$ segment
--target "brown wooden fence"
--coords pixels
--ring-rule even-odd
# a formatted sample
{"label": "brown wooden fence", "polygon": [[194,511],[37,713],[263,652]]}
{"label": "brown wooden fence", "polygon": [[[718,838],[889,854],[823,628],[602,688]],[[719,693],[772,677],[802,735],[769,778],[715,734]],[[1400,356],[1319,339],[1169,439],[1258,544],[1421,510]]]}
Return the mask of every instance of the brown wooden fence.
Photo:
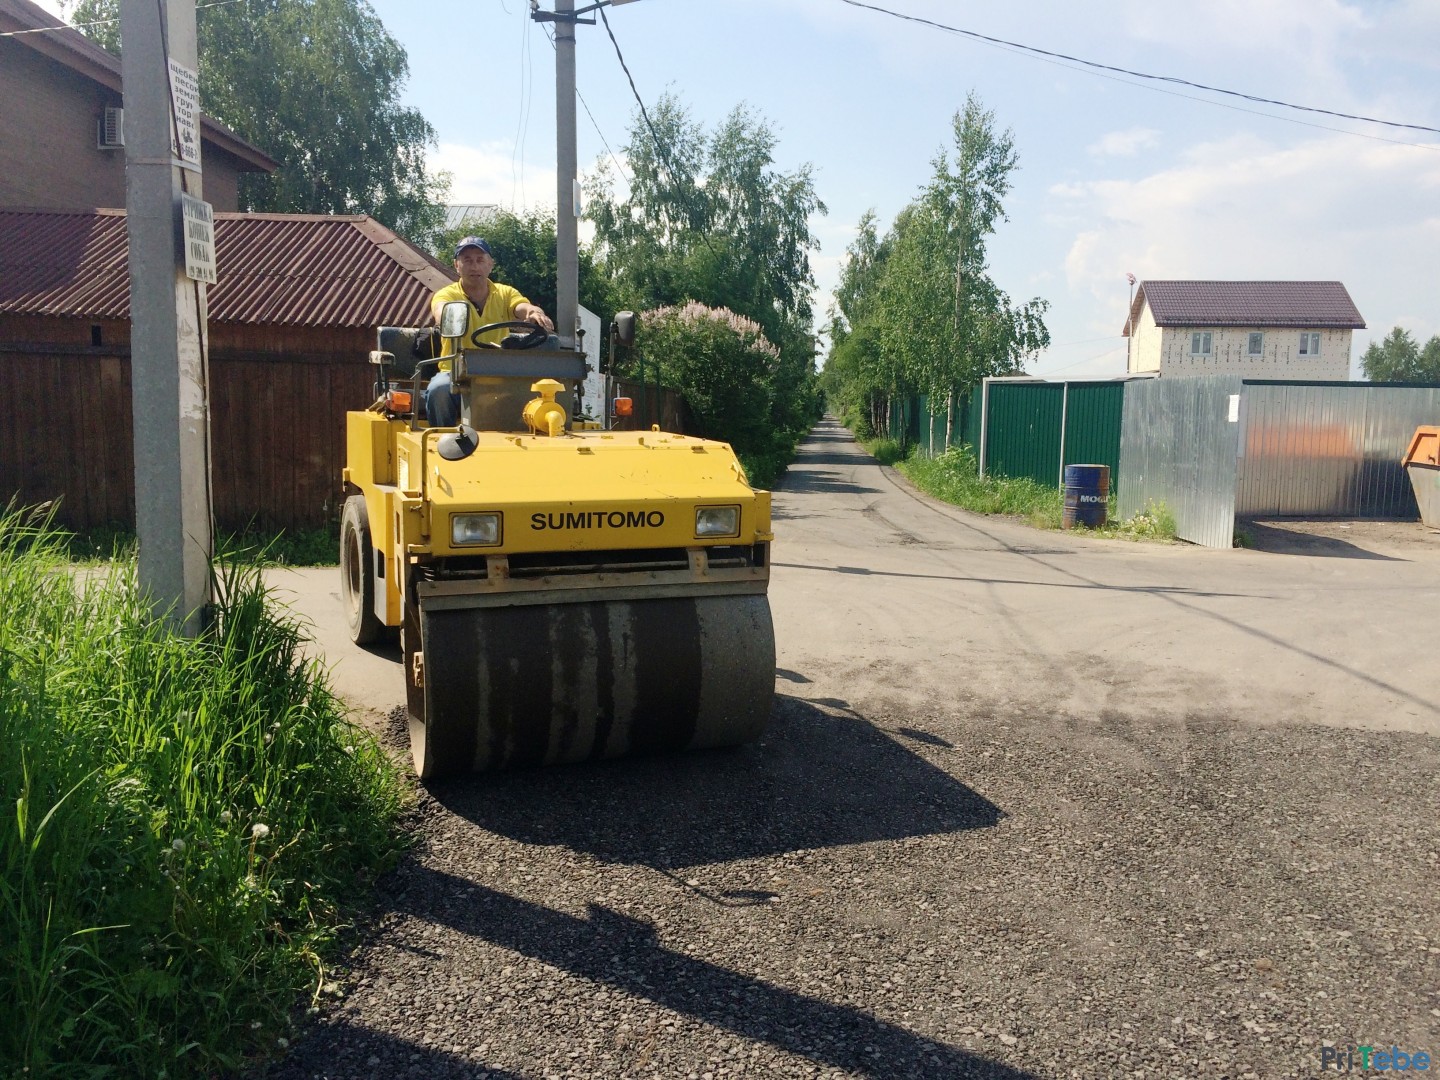
{"label": "brown wooden fence", "polygon": [[[374,372],[361,356],[283,357],[262,354],[218,353],[210,359],[212,490],[215,518],[220,528],[239,529],[252,523],[265,529],[326,527],[337,520],[344,460],[345,412],[371,403]],[[80,529],[109,524],[134,527],[133,439],[129,351],[50,346],[43,352],[3,350],[0,357],[12,405],[0,428],[0,501],[13,496],[26,505],[60,499],[58,517],[67,527]]]}

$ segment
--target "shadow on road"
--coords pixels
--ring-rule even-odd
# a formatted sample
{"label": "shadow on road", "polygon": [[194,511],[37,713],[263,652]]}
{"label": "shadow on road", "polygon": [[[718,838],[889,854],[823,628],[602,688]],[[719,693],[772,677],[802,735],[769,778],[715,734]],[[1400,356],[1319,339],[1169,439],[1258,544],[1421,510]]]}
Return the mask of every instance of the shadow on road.
{"label": "shadow on road", "polygon": [[991,1080],[1030,1080],[1032,1075],[921,1035],[860,1010],[798,993],[663,946],[651,924],[592,902],[585,918],[546,908],[429,867],[411,866],[405,872],[405,889],[396,899],[397,909],[532,958],[592,982],[622,990],[741,1037],[764,1042],[819,1063],[869,1077],[973,1077]]}
{"label": "shadow on road", "polygon": [[1387,556],[1338,538],[1301,532],[1253,520],[1246,520],[1237,527],[1247,538],[1249,547],[1270,553],[1385,561],[1407,561],[1391,556]]}
{"label": "shadow on road", "polygon": [[485,828],[524,843],[564,846],[610,862],[636,864],[667,870],[794,851],[990,827],[1004,816],[998,807],[854,714],[837,717],[798,697],[777,696],[771,726],[760,743],[735,749],[497,774],[478,784],[472,780],[430,786],[431,794],[451,811]]}
{"label": "shadow on road", "polygon": [[496,1069],[442,1050],[340,1020],[333,1020],[311,1030],[305,1039],[281,1061],[250,1074],[254,1080],[310,1080],[317,1075],[332,1080],[367,1080],[378,1077],[413,1077],[428,1080],[522,1080],[521,1074]]}

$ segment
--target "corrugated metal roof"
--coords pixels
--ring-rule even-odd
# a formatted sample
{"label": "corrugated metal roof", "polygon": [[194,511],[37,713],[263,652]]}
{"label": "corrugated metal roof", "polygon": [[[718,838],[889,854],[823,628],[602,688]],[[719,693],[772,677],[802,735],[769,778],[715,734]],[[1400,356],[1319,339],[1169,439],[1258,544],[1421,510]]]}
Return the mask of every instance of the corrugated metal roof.
{"label": "corrugated metal roof", "polygon": [[1137,320],[1142,306],[1147,302],[1158,326],[1237,326],[1348,329],[1361,329],[1366,325],[1341,281],[1232,281],[1159,280],[1142,282],[1133,302],[1132,319]]}
{"label": "corrugated metal roof", "polygon": [[[424,321],[432,293],[455,277],[439,262],[369,217],[218,213],[215,226],[218,283],[207,292],[208,318],[213,322],[327,327],[363,327]],[[124,319],[129,317],[126,219],[123,210],[74,211],[0,210],[0,313]]]}

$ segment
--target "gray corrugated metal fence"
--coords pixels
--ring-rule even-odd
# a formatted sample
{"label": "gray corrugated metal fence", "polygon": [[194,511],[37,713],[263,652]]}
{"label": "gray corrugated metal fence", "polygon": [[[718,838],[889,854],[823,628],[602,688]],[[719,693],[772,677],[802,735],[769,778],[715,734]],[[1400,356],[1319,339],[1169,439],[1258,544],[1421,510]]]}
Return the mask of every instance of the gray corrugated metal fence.
{"label": "gray corrugated metal fence", "polygon": [[1125,519],[1142,510],[1149,501],[1164,503],[1174,516],[1179,537],[1208,546],[1230,547],[1236,518],[1294,516],[1415,518],[1418,514],[1413,488],[1399,462],[1417,426],[1440,422],[1440,387],[1352,383],[1313,383],[1243,380],[1219,377],[1160,379],[1126,387],[1120,458],[1125,482],[1119,493],[1118,512]]}
{"label": "gray corrugated metal fence", "polygon": [[1246,382],[1245,387],[1245,421],[1236,488],[1237,517],[1322,516],[1413,518],[1419,514],[1412,486],[1399,461],[1418,425],[1440,423],[1440,387]]}
{"label": "gray corrugated metal fence", "polygon": [[1174,516],[1178,537],[1205,546],[1230,548],[1234,540],[1236,460],[1239,443],[1239,423],[1230,421],[1232,398],[1238,410],[1242,384],[1237,377],[1216,376],[1152,380],[1128,384],[1125,389],[1119,465],[1125,481],[1118,495],[1118,515],[1123,521],[1144,510],[1148,503],[1163,503]]}

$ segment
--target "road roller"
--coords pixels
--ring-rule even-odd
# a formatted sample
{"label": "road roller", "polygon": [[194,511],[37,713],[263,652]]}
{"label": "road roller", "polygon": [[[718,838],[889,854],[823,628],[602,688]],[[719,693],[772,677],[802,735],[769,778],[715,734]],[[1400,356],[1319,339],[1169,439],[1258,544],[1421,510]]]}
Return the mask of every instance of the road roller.
{"label": "road roller", "polygon": [[[753,488],[729,444],[660,430],[611,430],[573,415],[587,367],[584,352],[560,349],[542,334],[511,335],[497,348],[480,339],[501,324],[481,327],[466,341],[466,304],[442,307],[439,328],[381,327],[370,360],[376,369],[375,400],[367,409],[348,412],[340,548],[341,594],[353,642],[367,646],[399,631],[414,768],[424,780],[497,769],[741,744],[758,736],[769,718],[774,689],[774,636],[767,595],[772,534],[770,492]],[[427,426],[419,391],[441,361],[447,361],[461,405],[456,427]],[[625,312],[615,319],[623,337],[633,333],[634,317]]]}

